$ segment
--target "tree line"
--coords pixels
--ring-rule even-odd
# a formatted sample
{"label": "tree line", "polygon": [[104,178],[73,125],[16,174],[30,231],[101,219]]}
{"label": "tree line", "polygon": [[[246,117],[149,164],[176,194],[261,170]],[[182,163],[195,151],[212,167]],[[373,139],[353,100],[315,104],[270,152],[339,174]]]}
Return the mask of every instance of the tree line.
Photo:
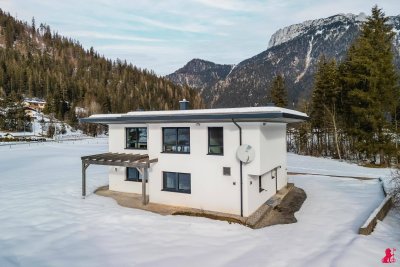
{"label": "tree line", "polygon": [[[200,108],[204,106],[201,98],[196,91],[186,86],[178,86],[164,78],[157,76],[154,72],[138,68],[130,63],[118,59],[114,61],[101,56],[92,48],[85,50],[79,42],[59,35],[57,32],[52,32],[48,25],[41,24],[37,27],[33,18],[31,25],[14,18],[0,9],[0,110],[4,110],[9,103],[5,100],[10,98],[19,99],[23,97],[37,97],[44,98],[47,102],[46,113],[53,114],[57,119],[66,121],[72,124],[77,124],[75,107],[83,107],[88,111],[88,115],[98,113],[122,113],[139,109],[146,110],[162,110],[177,109],[179,105],[178,100],[185,98],[189,100],[193,108]],[[0,119],[7,120],[4,112],[0,112]]]}
{"label": "tree line", "polygon": [[[349,48],[343,61],[339,63],[322,55],[319,60],[314,80],[314,86],[311,100],[302,102],[300,109],[310,115],[310,120],[296,127],[289,127],[288,138],[288,148],[298,153],[319,156],[326,156],[348,160],[363,161],[367,164],[377,164],[387,166],[398,162],[400,155],[398,151],[398,126],[400,107],[399,73],[394,64],[393,43],[394,33],[391,26],[387,24],[388,19],[382,10],[375,6],[371,14],[362,26],[360,35]],[[282,99],[282,88],[279,75],[275,80],[270,91],[270,98],[281,106],[288,106]]]}

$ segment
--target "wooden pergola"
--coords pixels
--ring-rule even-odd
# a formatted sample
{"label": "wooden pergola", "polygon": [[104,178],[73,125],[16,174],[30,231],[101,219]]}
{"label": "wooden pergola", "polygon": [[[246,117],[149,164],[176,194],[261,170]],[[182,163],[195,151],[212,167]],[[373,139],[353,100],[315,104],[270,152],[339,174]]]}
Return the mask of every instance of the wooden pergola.
{"label": "wooden pergola", "polygon": [[148,199],[146,195],[146,182],[148,179],[148,169],[151,163],[154,163],[158,161],[158,159],[149,159],[149,156],[146,154],[138,154],[116,153],[110,153],[105,153],[86,156],[81,157],[82,163],[82,197],[85,198],[86,194],[86,170],[91,164],[100,165],[117,166],[137,168],[142,175],[142,202],[144,206],[148,203]]}

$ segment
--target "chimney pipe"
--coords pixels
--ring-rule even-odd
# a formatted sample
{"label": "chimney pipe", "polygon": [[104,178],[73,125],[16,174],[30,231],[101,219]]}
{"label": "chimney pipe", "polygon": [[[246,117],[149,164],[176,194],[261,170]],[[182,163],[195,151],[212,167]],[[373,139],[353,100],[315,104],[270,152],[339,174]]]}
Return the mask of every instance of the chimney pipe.
{"label": "chimney pipe", "polygon": [[185,100],[187,99],[182,99],[184,100],[179,101],[180,106],[180,110],[188,110],[189,108],[189,101]]}

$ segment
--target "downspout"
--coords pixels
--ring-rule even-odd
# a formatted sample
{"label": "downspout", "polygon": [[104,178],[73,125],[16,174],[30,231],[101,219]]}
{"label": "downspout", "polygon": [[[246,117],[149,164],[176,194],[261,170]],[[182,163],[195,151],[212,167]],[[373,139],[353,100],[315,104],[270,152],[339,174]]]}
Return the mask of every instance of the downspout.
{"label": "downspout", "polygon": [[[243,164],[241,160],[240,163],[240,216],[243,217],[243,174],[242,170]],[[232,122],[238,127],[239,131],[239,139],[240,147],[242,144],[242,129],[236,122],[232,117]]]}

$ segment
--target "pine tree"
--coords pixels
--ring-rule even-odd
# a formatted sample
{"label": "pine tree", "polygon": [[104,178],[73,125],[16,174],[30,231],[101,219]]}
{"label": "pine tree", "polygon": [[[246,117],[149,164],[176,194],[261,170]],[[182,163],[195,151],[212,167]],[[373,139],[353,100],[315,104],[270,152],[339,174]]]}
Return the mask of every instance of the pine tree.
{"label": "pine tree", "polygon": [[[325,135],[324,140],[329,140],[329,132],[333,132],[335,143],[335,148],[336,156],[341,160],[341,155],[338,138],[338,125],[337,104],[340,91],[338,71],[335,60],[328,60],[322,55],[318,62],[317,71],[315,75],[314,86],[312,97],[311,110],[311,123],[313,129],[317,130],[317,137],[320,150],[322,146],[322,134]],[[325,137],[328,133],[328,138]],[[327,144],[327,145],[329,149],[329,144]]]}
{"label": "pine tree", "polygon": [[268,98],[267,96],[268,101],[274,103],[276,106],[281,107],[285,107],[288,105],[287,94],[287,90],[285,86],[285,83],[283,75],[279,74],[274,79],[270,88]]}
{"label": "pine tree", "polygon": [[32,22],[31,27],[32,35],[35,35],[36,33],[36,26],[35,19],[36,18],[32,17]]}
{"label": "pine tree", "polygon": [[398,102],[399,91],[397,85],[397,76],[393,62],[392,42],[394,35],[392,31],[392,27],[387,24],[388,19],[382,11],[376,6],[372,8],[372,14],[363,25],[359,38],[352,44],[343,63],[340,68],[340,73],[343,92],[342,97],[342,113],[347,123],[347,132],[354,140],[355,148],[363,155],[367,157],[375,157],[380,154],[380,163],[383,164],[385,156],[393,152],[393,144],[391,136],[388,132],[392,125],[389,117],[396,109]]}

